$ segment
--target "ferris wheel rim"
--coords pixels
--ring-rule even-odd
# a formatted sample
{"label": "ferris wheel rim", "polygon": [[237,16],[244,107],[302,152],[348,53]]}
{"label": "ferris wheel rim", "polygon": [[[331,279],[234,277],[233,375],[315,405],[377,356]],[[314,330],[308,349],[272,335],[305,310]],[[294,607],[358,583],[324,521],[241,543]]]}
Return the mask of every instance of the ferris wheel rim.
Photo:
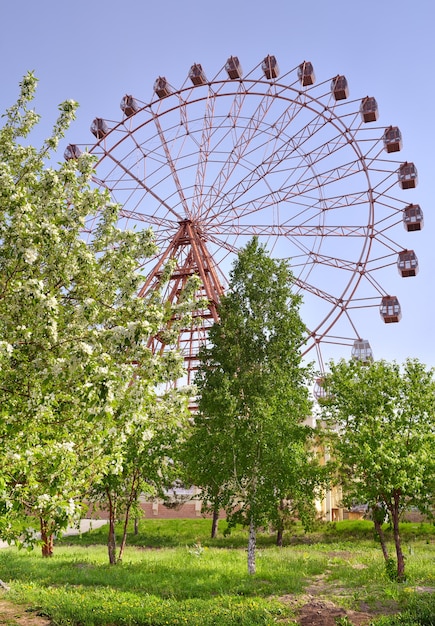
{"label": "ferris wheel rim", "polygon": [[[238,96],[242,87],[249,84],[250,87],[242,92],[243,96],[262,98],[271,97],[303,107],[328,124],[333,126],[355,154],[355,160],[362,164],[361,170],[364,174],[367,182],[368,208],[367,223],[360,228],[366,232],[358,235],[363,242],[359,258],[353,261],[354,268],[341,293],[334,296],[335,302],[327,315],[309,332],[314,341],[306,351],[311,350],[316,343],[323,340],[340,317],[347,314],[348,303],[352,300],[368,269],[373,240],[376,236],[375,227],[375,208],[376,198],[370,176],[370,167],[352,128],[352,124],[346,124],[336,110],[341,106],[326,107],[320,96],[313,96],[309,89],[296,89],[277,80],[254,79],[246,77],[239,80],[214,78],[205,85],[190,85],[174,90],[165,98],[157,98],[139,108],[133,115],[123,119],[115,124],[104,137],[97,142],[89,152],[97,156],[101,152],[98,163],[112,157],[111,153],[136,132],[184,106],[203,103],[211,97],[229,99]],[[156,194],[156,199],[167,209],[169,214],[174,216],[174,224],[190,218],[181,212],[177,213],[168,201]],[[148,117],[138,126],[129,130],[126,126],[145,113]],[[119,130],[123,131],[116,143],[106,150],[105,145]],[[224,85],[233,85],[233,91],[215,93]],[[275,89],[274,94],[263,91],[253,91],[253,87],[260,85],[268,91]],[[213,220],[213,214],[207,222],[203,220],[202,225],[207,224],[210,237],[213,229],[209,227]],[[301,290],[309,290],[309,285],[303,281],[300,286]],[[168,110],[161,103],[175,101]],[[318,174],[314,174],[319,180],[318,188],[322,190],[322,184]],[[157,217],[148,216],[149,220],[158,222]],[[113,160],[119,167],[123,167],[120,161]],[[168,234],[171,221],[167,218]],[[315,163],[305,167],[314,169]],[[332,80],[329,79],[320,84],[326,84]],[[152,193],[152,186],[146,191]],[[193,93],[196,97],[190,100]],[[313,272],[313,264],[309,272]],[[290,97],[289,92],[295,97]]]}

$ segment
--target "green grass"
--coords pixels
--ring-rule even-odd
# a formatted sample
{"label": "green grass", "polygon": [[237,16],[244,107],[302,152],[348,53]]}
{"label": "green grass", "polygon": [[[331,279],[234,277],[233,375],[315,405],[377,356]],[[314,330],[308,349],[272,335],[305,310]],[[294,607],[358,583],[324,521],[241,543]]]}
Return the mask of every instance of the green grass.
{"label": "green grass", "polygon": [[[139,534],[135,535],[131,524],[129,530],[128,545],[145,547],[149,548],[176,547],[191,545],[200,542],[202,546],[231,548],[237,547],[244,548],[246,544],[246,531],[241,527],[232,530],[229,536],[224,535],[227,525],[226,520],[220,520],[218,527],[218,536],[215,540],[210,538],[211,526],[211,520],[200,518],[198,519],[172,519],[160,520],[146,519],[139,521]],[[81,536],[64,537],[58,543],[70,545],[83,545],[106,544],[107,540],[107,528],[103,526]],[[258,540],[260,546],[269,546],[274,545],[274,536],[269,533],[260,533]],[[299,534],[303,533],[302,528],[295,525],[295,533]],[[119,525],[117,535],[118,542],[121,536],[121,527]]]}
{"label": "green grass", "polygon": [[286,593],[301,593],[304,579],[320,573],[325,566],[325,557],[307,558],[301,553],[290,559],[285,551],[273,548],[266,554],[260,551],[257,561],[258,574],[253,577],[246,574],[246,557],[243,550],[207,549],[198,556],[189,548],[171,548],[159,550],[142,550],[128,548],[123,564],[115,567],[108,566],[105,548],[99,547],[58,548],[53,559],[43,561],[36,552],[31,553],[8,551],[0,554],[0,570],[5,579],[6,570],[13,588],[12,596],[18,601],[29,603],[54,619],[56,623],[93,624],[236,624],[272,624],[276,616],[287,613],[285,606],[269,597]]}
{"label": "green grass", "polygon": [[[225,520],[220,520],[218,528],[218,538],[210,539],[211,523],[209,519],[197,518],[199,519],[169,519],[163,520],[145,519],[140,521],[138,534],[134,536],[131,524],[127,544],[153,548],[185,546],[200,542],[203,546],[231,548],[246,548],[247,535],[246,530],[239,526],[232,530],[230,535],[225,535],[227,524]],[[327,523],[318,523],[312,532],[304,533],[302,526],[298,524],[292,524],[284,535],[284,545],[315,543],[330,544],[342,541],[351,542],[358,540],[376,541],[372,522],[364,520]],[[406,544],[416,539],[420,540],[435,541],[435,525],[428,523],[403,523],[400,527],[402,539]],[[107,540],[107,530],[104,526],[81,536],[65,537],[57,542],[69,545],[82,545],[105,544]],[[262,547],[273,546],[275,542],[275,536],[268,532],[259,532],[258,537],[258,545]],[[388,525],[384,525],[384,531],[387,538],[392,542],[392,532]],[[118,531],[118,541],[121,535],[120,525]]]}
{"label": "green grass", "polygon": [[[302,594],[308,584],[322,579],[321,595],[341,606],[357,609],[361,606],[402,608],[404,613],[411,610],[414,602],[420,613],[428,595],[417,590],[435,587],[435,528],[430,525],[409,525],[402,529],[407,558],[408,582],[401,585],[386,579],[380,548],[374,540],[370,524],[349,522],[319,526],[315,532],[305,535],[298,526],[287,532],[286,546],[280,550],[273,545],[274,538],[268,533],[260,533],[256,576],[248,576],[246,561],[246,531],[239,527],[228,537],[224,537],[225,522],[220,522],[218,539],[210,540],[210,520],[142,520],[138,535],[129,534],[127,548],[122,564],[109,566],[105,544],[107,529],[98,529],[79,537],[66,537],[58,541],[53,559],[41,559],[38,549],[31,552],[8,549],[0,551],[0,579],[10,584],[9,598],[18,603],[24,603],[48,616],[59,626],[94,626],[188,624],[193,626],[234,625],[250,626],[276,624],[279,620],[291,619],[295,606],[279,599],[288,595],[302,602]],[[403,626],[433,625],[429,622],[415,621],[415,612]],[[434,603],[427,611],[435,611]],[[385,620],[381,626],[391,626]]]}

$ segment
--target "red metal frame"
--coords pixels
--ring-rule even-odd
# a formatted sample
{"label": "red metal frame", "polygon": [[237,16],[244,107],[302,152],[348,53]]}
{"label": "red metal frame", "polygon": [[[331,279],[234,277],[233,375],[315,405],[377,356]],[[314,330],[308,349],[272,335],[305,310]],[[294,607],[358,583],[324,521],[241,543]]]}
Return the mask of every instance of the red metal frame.
{"label": "red metal frame", "polygon": [[[288,258],[294,275],[295,290],[303,295],[301,314],[309,330],[302,352],[314,350],[323,369],[322,345],[350,346],[368,334],[365,326],[371,323],[360,312],[377,306],[387,293],[381,285],[405,244],[395,243],[392,233],[412,201],[411,192],[405,190],[403,199],[398,177],[401,161],[393,161],[395,154],[386,154],[384,143],[385,128],[374,125],[378,115],[362,120],[360,109],[367,98],[351,100],[334,95],[335,78],[301,87],[299,65],[280,77],[276,71],[266,78],[261,63],[245,75],[229,60],[212,79],[193,81],[189,74],[181,88],[170,87],[147,103],[134,99],[139,110],[117,122],[103,121],[108,130],[90,150],[98,159],[95,182],[109,190],[114,200],[122,204],[121,227],[152,227],[160,252],[142,269],[149,273],[140,295],[158,287],[164,263],[175,258],[176,269],[164,293],[174,304],[188,277],[195,272],[202,281],[197,295],[207,299],[208,305],[194,314],[197,325],[180,333],[179,345],[185,355],[189,382],[195,369],[198,346],[206,340],[208,326],[218,319],[218,306],[235,253],[256,234],[273,256]],[[158,337],[152,339],[153,350],[163,349]],[[87,226],[92,237],[92,218]]]}

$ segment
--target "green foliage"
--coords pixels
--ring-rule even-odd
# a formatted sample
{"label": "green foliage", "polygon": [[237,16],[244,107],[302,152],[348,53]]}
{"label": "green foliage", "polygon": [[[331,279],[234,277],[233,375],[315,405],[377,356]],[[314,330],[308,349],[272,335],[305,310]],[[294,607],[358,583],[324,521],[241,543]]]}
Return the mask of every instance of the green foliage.
{"label": "green foliage", "polygon": [[273,260],[255,238],[239,254],[231,272],[229,291],[222,299],[219,311],[221,323],[213,325],[209,334],[209,344],[200,352],[201,361],[196,380],[199,399],[199,411],[195,418],[184,456],[189,479],[202,488],[203,501],[216,508],[225,507],[229,521],[258,525],[278,520],[280,503],[288,503],[288,507],[312,502],[317,477],[315,462],[310,456],[308,442],[313,432],[304,423],[310,411],[307,382],[311,372],[302,365],[300,351],[305,329],[299,315],[300,298],[292,293],[293,278],[286,262]]}
{"label": "green foliage", "polygon": [[[404,580],[404,559],[400,544],[399,521],[404,512],[413,507],[429,515],[434,507],[435,479],[435,392],[434,370],[427,368],[416,360],[409,359],[402,365],[380,361],[369,364],[354,361],[331,364],[331,372],[324,378],[324,387],[327,395],[322,404],[322,418],[329,428],[326,434],[326,440],[335,459],[339,482],[343,486],[344,504],[350,507],[355,503],[368,505],[375,525],[388,515],[395,537],[398,579]],[[389,556],[385,554],[388,570],[391,575],[391,566],[388,562]]]}
{"label": "green foliage", "polygon": [[424,512],[429,512],[433,499],[435,483],[435,460],[432,452],[435,445],[435,388],[434,371],[414,360],[408,360],[401,368],[398,364],[381,361],[368,364],[354,361],[332,364],[330,373],[324,383],[328,396],[323,405],[322,418],[335,430],[330,431],[330,443],[339,460],[340,478],[346,486],[345,496],[347,505],[355,502],[371,504],[380,503],[391,512],[395,495],[400,492],[400,513],[413,506]]}

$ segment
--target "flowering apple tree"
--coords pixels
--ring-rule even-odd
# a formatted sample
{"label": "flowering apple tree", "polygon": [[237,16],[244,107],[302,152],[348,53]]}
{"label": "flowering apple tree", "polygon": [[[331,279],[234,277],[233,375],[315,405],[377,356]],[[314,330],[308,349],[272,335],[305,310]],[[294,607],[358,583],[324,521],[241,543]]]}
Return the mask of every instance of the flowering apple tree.
{"label": "flowering apple tree", "polygon": [[[36,519],[41,533],[44,555],[51,555],[53,535],[78,518],[90,487],[102,477],[113,462],[106,442],[120,433],[120,420],[127,420],[126,406],[132,416],[141,415],[143,430],[156,427],[150,417],[160,400],[155,389],[180,375],[182,368],[181,358],[175,350],[168,350],[162,356],[151,354],[147,340],[162,329],[174,313],[157,292],[143,299],[136,296],[143,277],[138,270],[143,259],[156,252],[151,230],[121,231],[117,226],[119,209],[106,193],[92,186],[93,157],[85,152],[77,159],[50,166],[59,142],[75,115],[76,103],[68,100],[59,106],[60,113],[51,135],[38,149],[28,143],[28,137],[39,118],[31,108],[37,81],[31,72],[22,79],[19,100],[6,112],[0,134],[0,536],[10,541],[29,540],[34,536]],[[191,305],[188,295],[176,315],[181,324]],[[92,240],[86,242],[82,236],[91,215],[94,224]]]}

